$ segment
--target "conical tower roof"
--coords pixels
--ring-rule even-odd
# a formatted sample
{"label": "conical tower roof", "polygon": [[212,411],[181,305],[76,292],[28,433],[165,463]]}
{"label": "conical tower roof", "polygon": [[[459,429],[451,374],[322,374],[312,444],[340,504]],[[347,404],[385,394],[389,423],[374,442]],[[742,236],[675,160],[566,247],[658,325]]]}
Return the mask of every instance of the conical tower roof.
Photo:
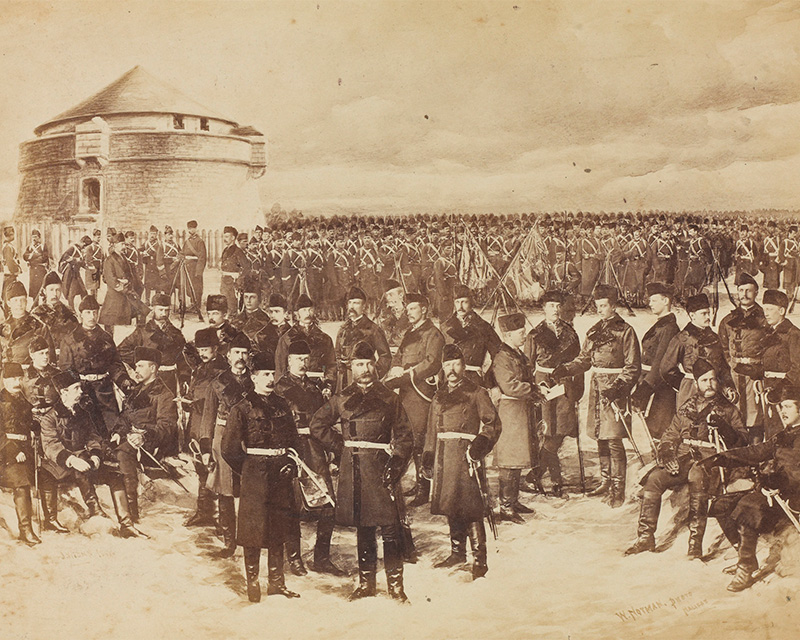
{"label": "conical tower roof", "polygon": [[112,114],[133,113],[172,113],[213,118],[237,125],[236,121],[227,118],[200,104],[180,91],[152,75],[137,65],[110,84],[82,102],[36,128],[36,135],[53,124],[75,119],[82,119]]}

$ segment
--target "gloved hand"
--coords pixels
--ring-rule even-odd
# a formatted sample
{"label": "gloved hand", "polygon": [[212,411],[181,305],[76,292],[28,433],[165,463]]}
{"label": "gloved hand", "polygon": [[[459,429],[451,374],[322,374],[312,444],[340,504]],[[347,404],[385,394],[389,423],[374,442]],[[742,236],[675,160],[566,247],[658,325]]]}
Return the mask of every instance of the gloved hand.
{"label": "gloved hand", "polygon": [[144,435],[140,433],[136,432],[129,432],[126,437],[128,444],[134,448],[138,449],[144,446],[145,440]]}
{"label": "gloved hand", "polygon": [[637,386],[631,396],[631,401],[634,408],[638,411],[644,412],[646,410],[649,400],[653,393],[653,389],[646,381],[642,380]]}
{"label": "gloved hand", "polygon": [[398,482],[401,478],[406,465],[404,460],[399,455],[392,455],[385,467],[383,475],[383,486],[388,488]]}
{"label": "gloved hand", "polygon": [[600,395],[602,399],[606,401],[609,405],[616,401],[619,397],[619,391],[617,387],[613,384],[607,388],[600,391]]}
{"label": "gloved hand", "polygon": [[19,452],[16,457],[16,461],[19,463],[23,463],[25,462],[27,458],[25,453],[23,452]]}
{"label": "gloved hand", "polygon": [[296,473],[296,466],[292,463],[286,463],[280,470],[280,475],[286,478],[291,478],[295,477]]}
{"label": "gloved hand", "polygon": [[566,366],[562,364],[557,366],[554,370],[551,375],[552,379],[556,382],[564,378],[569,377],[568,371]]}
{"label": "gloved hand", "polygon": [[72,455],[67,458],[66,463],[67,466],[81,473],[85,473],[91,469],[91,465],[89,463],[75,455]]}
{"label": "gloved hand", "polygon": [[120,445],[119,444],[121,440],[121,435],[118,433],[113,434],[110,439],[111,444],[118,445]]}
{"label": "gloved hand", "polygon": [[468,448],[468,454],[471,459],[476,462],[481,460],[488,454],[491,449],[491,444],[489,439],[485,436],[479,434],[473,439]]}
{"label": "gloved hand", "polygon": [[99,456],[95,455],[92,455],[90,459],[93,466],[95,470],[99,470],[101,464],[101,460]]}

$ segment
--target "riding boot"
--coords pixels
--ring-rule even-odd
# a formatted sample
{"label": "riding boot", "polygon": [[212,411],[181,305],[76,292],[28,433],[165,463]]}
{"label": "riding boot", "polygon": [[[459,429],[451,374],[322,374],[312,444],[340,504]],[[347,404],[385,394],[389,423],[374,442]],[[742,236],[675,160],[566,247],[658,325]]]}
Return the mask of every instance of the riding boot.
{"label": "riding boot", "polygon": [[728,516],[718,516],[717,519],[719,525],[724,534],[733,547],[738,548],[740,540],[738,527],[735,521]]}
{"label": "riding boot", "polygon": [[398,530],[397,535],[388,536],[384,533],[383,547],[384,549],[384,567],[386,572],[387,582],[387,589],[390,597],[403,603],[408,602],[408,599],[404,591],[403,578],[403,557]]}
{"label": "riding boot", "polygon": [[655,533],[661,506],[661,494],[651,491],[645,491],[643,494],[638,524],[637,539],[635,543],[625,551],[625,555],[631,555],[655,550]]}
{"label": "riding boot", "polygon": [[285,544],[285,548],[289,566],[291,573],[296,576],[304,576],[308,573],[305,567],[302,559],[301,538],[300,539],[299,523],[298,523],[296,535],[291,535]]}
{"label": "riding boot", "polygon": [[260,602],[261,598],[261,592],[259,580],[260,563],[261,549],[257,547],[245,547],[243,551],[247,588],[248,601],[255,603]]}
{"label": "riding boot", "polygon": [[40,544],[41,540],[35,534],[32,527],[32,502],[30,488],[26,486],[14,488],[14,500],[19,526],[19,540],[31,547]]}
{"label": "riding boot", "polygon": [[199,526],[211,526],[215,525],[214,514],[215,506],[214,504],[215,494],[206,487],[206,483],[208,472],[198,471],[198,493],[196,511],[185,521],[184,526],[190,527]]}
{"label": "riding boot", "polygon": [[758,532],[754,529],[746,525],[740,524],[739,529],[740,544],[739,545],[739,556],[736,573],[734,578],[727,588],[729,591],[738,592],[750,587],[753,583],[753,574],[758,568],[758,563],[756,555],[758,536]]}
{"label": "riding boot", "polygon": [[346,572],[338,567],[331,561],[330,556],[331,539],[335,523],[334,517],[323,517],[318,520],[317,527],[316,541],[314,548],[314,571],[321,573],[325,573],[336,576],[346,576]]}
{"label": "riding boot", "polygon": [[59,523],[57,518],[58,514],[58,494],[56,486],[40,487],[40,498],[44,519],[41,529],[61,533],[69,533],[68,529]]}
{"label": "riding boot", "polygon": [[288,589],[285,584],[284,569],[284,551],[283,544],[268,548],[268,584],[267,595],[283,595],[288,598],[299,598],[299,594]]}
{"label": "riding boot", "polygon": [[557,453],[543,447],[541,454],[542,464],[546,466],[549,473],[552,486],[551,493],[558,498],[562,494],[561,488],[563,484],[561,466],[560,460]]}
{"label": "riding boot", "polygon": [[692,559],[703,557],[702,544],[707,522],[708,502],[708,496],[703,493],[691,493],[689,497],[689,516],[688,525],[690,533],[687,554]]}
{"label": "riding boot", "polygon": [[138,537],[145,538],[149,537],[135,527],[128,508],[127,493],[123,481],[120,480],[109,484],[113,506],[120,526],[119,533],[121,538],[134,538]]}
{"label": "riding boot", "polygon": [[610,456],[600,456],[599,460],[600,464],[601,478],[601,483],[593,490],[589,492],[585,495],[593,497],[605,494],[611,489],[611,460]]}
{"label": "riding boot", "polygon": [[473,557],[472,575],[474,580],[481,577],[485,576],[488,570],[487,559],[487,553],[486,532],[483,520],[468,523],[468,531]]}
{"label": "riding boot", "polygon": [[626,477],[627,461],[623,450],[622,457],[612,456],[611,461],[611,498],[609,503],[612,508],[617,508],[622,506],[625,501],[625,491]]}
{"label": "riding boot", "polygon": [[128,508],[131,519],[135,524],[139,524],[139,512],[138,491],[139,483],[137,474],[124,474],[123,479],[124,485],[128,503]]}
{"label": "riding boot", "polygon": [[94,485],[85,474],[75,473],[75,480],[84,501],[87,507],[89,519],[96,516],[110,519],[110,517],[102,508],[99,502]]}
{"label": "riding boot", "polygon": [[526,474],[524,481],[520,483],[520,490],[529,493],[543,495],[546,493],[543,486],[542,481],[543,470],[540,466],[532,469]]}
{"label": "riding boot", "polygon": [[499,476],[500,510],[499,515],[502,520],[520,524],[524,523],[524,520],[515,509],[515,505],[518,501],[520,480],[520,470],[516,469],[501,469]]}
{"label": "riding boot", "polygon": [[450,533],[451,551],[450,555],[445,559],[434,564],[434,568],[448,568],[462,564],[466,561],[466,550],[467,524],[460,519],[448,518],[449,529]]}
{"label": "riding boot", "polygon": [[354,600],[366,597],[371,597],[376,595],[377,546],[375,527],[357,527],[357,546],[359,573],[359,585],[352,593],[348,599]]}
{"label": "riding boot", "polygon": [[217,557],[228,558],[234,555],[236,548],[236,518],[234,496],[219,495],[219,524],[222,531],[223,543],[223,549],[217,553]]}

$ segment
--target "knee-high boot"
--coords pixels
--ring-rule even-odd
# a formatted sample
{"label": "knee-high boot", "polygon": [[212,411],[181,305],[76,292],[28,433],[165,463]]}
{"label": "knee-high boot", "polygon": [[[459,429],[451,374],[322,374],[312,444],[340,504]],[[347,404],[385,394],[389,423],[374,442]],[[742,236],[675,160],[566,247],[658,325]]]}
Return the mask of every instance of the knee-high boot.
{"label": "knee-high boot", "polygon": [[422,457],[421,453],[414,452],[414,457],[416,476],[416,485],[417,489],[415,497],[408,503],[408,507],[415,507],[423,505],[429,502],[431,481],[422,476]]}
{"label": "knee-high boot", "polygon": [[39,492],[43,515],[43,520],[42,529],[59,533],[67,533],[70,531],[58,522],[58,498],[57,485],[53,482],[44,482],[40,477],[40,485]]}
{"label": "knee-high boot", "polygon": [[524,519],[518,513],[516,506],[519,501],[519,492],[521,477],[521,470],[517,469],[501,469],[499,476],[500,508],[500,519],[519,524],[524,523]]}
{"label": "knee-high boot", "polygon": [[84,501],[87,506],[89,518],[97,516],[111,519],[102,508],[99,502],[94,485],[86,475],[81,473],[75,473],[75,480]]}
{"label": "knee-high boot", "polygon": [[739,548],[739,558],[735,576],[732,582],[728,585],[727,589],[731,591],[738,592],[750,587],[753,583],[753,574],[758,568],[758,563],[756,555],[758,536],[758,532],[754,529],[746,525],[739,525],[739,535],[740,539]]}
{"label": "knee-high boot", "polygon": [[626,550],[625,555],[631,555],[655,550],[655,533],[661,506],[661,494],[653,491],[645,491],[643,494],[638,525],[637,540],[631,547]]}
{"label": "knee-high boot", "polygon": [[216,553],[218,557],[226,558],[234,556],[236,548],[236,517],[234,496],[229,496],[221,495],[218,497],[219,503],[219,524],[222,531],[223,541],[223,549]]}
{"label": "knee-high boot", "polygon": [[605,494],[611,489],[611,460],[610,455],[601,455],[599,459],[601,478],[601,483],[593,490],[588,492],[586,496],[597,496]]}
{"label": "knee-high boot", "polygon": [[199,526],[211,526],[215,525],[214,517],[215,503],[214,504],[215,497],[214,493],[206,487],[208,472],[205,466],[198,464],[196,467],[198,475],[198,493],[196,509],[194,513],[186,521],[183,525],[188,527]]}
{"label": "knee-high boot", "polygon": [[123,480],[120,479],[109,484],[114,509],[120,526],[119,533],[122,538],[148,537],[134,526],[129,510],[126,489]]}
{"label": "knee-high boot", "polygon": [[139,485],[138,478],[138,474],[134,473],[135,474],[123,474],[123,480],[128,504],[128,508],[131,519],[135,524],[139,524],[139,513],[138,490]]}
{"label": "knee-high boot", "polygon": [[284,567],[284,545],[276,545],[268,549],[268,586],[267,595],[283,595],[289,598],[296,598],[301,596],[299,594],[288,589],[285,584]]}
{"label": "knee-high boot", "polygon": [[617,508],[622,506],[625,502],[625,498],[627,459],[624,448],[619,452],[612,452],[611,463],[611,498],[609,503],[612,508]]}
{"label": "knee-high boot", "polygon": [[261,598],[261,592],[259,580],[260,563],[261,549],[257,547],[245,547],[243,551],[247,589],[248,601],[255,603],[260,602]]}
{"label": "knee-high boot", "polygon": [[703,554],[702,545],[707,522],[708,506],[708,496],[704,493],[691,493],[689,499],[689,520],[688,525],[690,533],[687,555],[691,558],[701,558]]}
{"label": "knee-high boot", "polygon": [[376,596],[377,543],[376,538],[376,531],[374,527],[357,527],[357,546],[359,573],[359,585],[350,596],[350,600],[354,600],[366,597]]}
{"label": "knee-high boot", "polygon": [[486,533],[483,520],[468,523],[468,530],[473,556],[473,561],[472,572],[473,580],[485,576],[488,570],[487,559],[487,552]]}
{"label": "knee-high boot", "polygon": [[384,564],[387,580],[387,587],[390,597],[401,602],[409,602],[404,590],[403,579],[403,557],[399,535],[399,524],[396,532],[393,532],[389,536],[384,529],[383,549],[384,547]]}
{"label": "knee-high boot", "polygon": [[316,538],[314,550],[314,571],[322,573],[327,573],[336,576],[343,576],[347,573],[335,565],[330,558],[330,551],[332,534],[334,529],[335,521],[333,517],[322,517],[318,520]]}
{"label": "knee-high boot", "polygon": [[545,447],[541,450],[541,457],[542,463],[548,470],[552,485],[551,491],[553,495],[560,497],[562,493],[562,483],[563,485],[561,466],[560,460],[557,452],[551,451]]}
{"label": "knee-high boot", "polygon": [[466,561],[466,551],[467,523],[459,519],[453,518],[448,518],[450,536],[451,550],[450,555],[445,559],[434,564],[434,568],[449,568],[457,565],[462,564]]}
{"label": "knee-high boot", "polygon": [[308,573],[303,563],[302,557],[301,534],[300,522],[298,518],[294,518],[289,536],[285,544],[285,549],[291,573],[296,576],[304,576]]}
{"label": "knee-high boot", "polygon": [[32,526],[32,503],[30,487],[14,487],[14,500],[19,526],[19,540],[29,546],[32,547],[41,543],[41,539],[34,533]]}

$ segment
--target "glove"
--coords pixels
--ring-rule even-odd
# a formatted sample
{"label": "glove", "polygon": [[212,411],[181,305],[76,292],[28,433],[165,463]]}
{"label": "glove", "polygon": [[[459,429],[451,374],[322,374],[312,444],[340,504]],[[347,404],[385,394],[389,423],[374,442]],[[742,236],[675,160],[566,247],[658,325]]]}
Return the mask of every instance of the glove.
{"label": "glove", "polygon": [[211,462],[211,454],[209,453],[202,453],[201,456],[201,463],[202,463],[204,467],[208,468],[210,466]]}
{"label": "glove", "polygon": [[480,460],[488,454],[492,446],[489,439],[483,435],[477,435],[474,440],[473,439],[468,448],[468,454],[471,459],[476,462]]}
{"label": "glove", "polygon": [[568,371],[566,366],[562,364],[557,366],[550,375],[554,381],[557,381],[567,377],[569,377]]}
{"label": "glove", "polygon": [[19,452],[16,457],[16,461],[19,463],[23,463],[25,462],[27,458],[25,453],[23,452]]}
{"label": "glove", "polygon": [[101,460],[99,456],[95,455],[92,455],[90,459],[93,466],[95,470],[99,469],[101,464]]}
{"label": "glove", "polygon": [[293,478],[296,473],[296,469],[295,465],[291,463],[286,463],[280,470],[279,474],[285,478]]}
{"label": "glove", "polygon": [[386,489],[397,483],[402,476],[405,466],[405,462],[399,455],[392,455],[385,467],[383,475],[383,485]]}
{"label": "glove", "polygon": [[653,388],[644,380],[639,382],[631,397],[631,401],[635,410],[644,412],[647,408],[647,404],[653,392]]}
{"label": "glove", "polygon": [[81,473],[84,473],[90,470],[91,466],[89,463],[75,455],[72,455],[67,458],[66,463],[67,466]]}
{"label": "glove", "polygon": [[111,444],[119,445],[121,439],[121,435],[119,433],[115,433],[110,439]]}
{"label": "glove", "polygon": [[600,395],[609,405],[617,400],[619,396],[619,389],[613,385],[609,387],[600,391]]}
{"label": "glove", "polygon": [[126,439],[129,445],[134,448],[138,449],[144,446],[145,440],[144,435],[140,433],[132,432],[127,434]]}

